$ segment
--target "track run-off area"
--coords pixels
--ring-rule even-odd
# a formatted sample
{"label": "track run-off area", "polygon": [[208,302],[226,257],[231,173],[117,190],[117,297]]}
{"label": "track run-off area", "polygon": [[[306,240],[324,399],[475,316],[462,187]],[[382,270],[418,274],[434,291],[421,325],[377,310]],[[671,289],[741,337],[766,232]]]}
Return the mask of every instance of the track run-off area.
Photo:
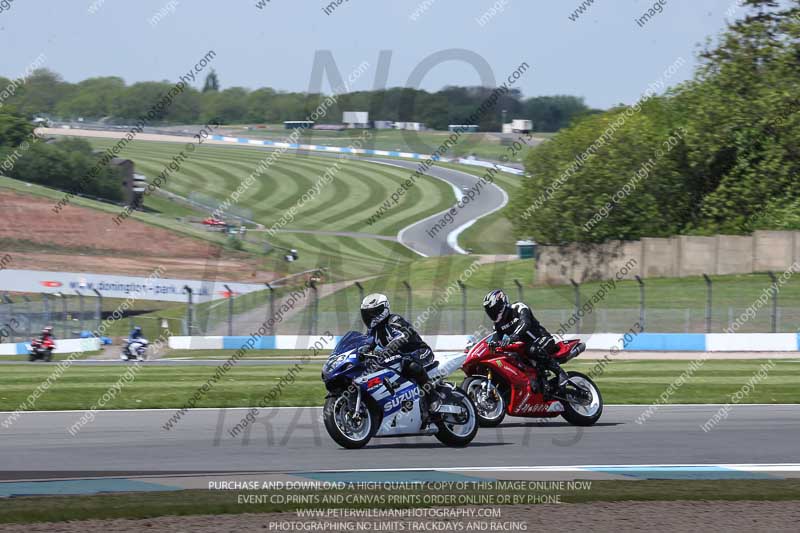
{"label": "track run-off area", "polygon": [[[417,256],[434,256],[465,252],[458,244],[458,236],[480,218],[495,212],[508,204],[508,194],[494,182],[476,186],[486,171],[477,167],[468,172],[433,165],[401,195],[393,196],[414,173],[422,162],[380,157],[355,157],[332,154],[288,151],[282,154],[241,196],[229,212],[281,231],[280,235],[271,237],[279,247],[285,244],[339,254],[369,262],[378,257],[394,256],[401,259]],[[219,141],[207,140],[180,162],[180,168],[169,175],[163,190],[183,197],[221,202],[230,196],[270,153],[271,148],[233,145]],[[180,151],[176,143],[189,143],[193,138],[156,134],[140,134],[134,142],[127,145],[118,155],[133,160],[137,171],[147,176],[150,181],[160,174]],[[114,145],[121,133],[108,131],[47,129],[46,133],[91,138],[93,146],[104,150]],[[476,190],[461,207],[455,207],[471,187]],[[298,205],[298,201],[310,191],[316,191],[311,200]],[[319,186],[318,182],[324,176],[331,178],[330,184]],[[447,220],[436,229],[432,228],[448,212]],[[388,200],[388,207],[376,218],[372,218]],[[388,241],[387,237],[397,240],[404,248]],[[286,214],[294,207],[296,212],[289,219]],[[330,238],[333,231],[338,238]]]}

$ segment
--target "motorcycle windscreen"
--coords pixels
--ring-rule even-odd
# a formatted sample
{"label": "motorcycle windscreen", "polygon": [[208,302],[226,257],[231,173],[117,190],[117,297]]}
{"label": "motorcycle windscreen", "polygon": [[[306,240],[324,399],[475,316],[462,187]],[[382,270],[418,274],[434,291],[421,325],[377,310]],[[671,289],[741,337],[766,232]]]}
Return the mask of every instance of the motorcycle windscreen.
{"label": "motorcycle windscreen", "polygon": [[336,345],[333,350],[332,355],[335,355],[348,352],[361,346],[368,344],[370,341],[369,337],[357,331],[350,331],[343,336]]}

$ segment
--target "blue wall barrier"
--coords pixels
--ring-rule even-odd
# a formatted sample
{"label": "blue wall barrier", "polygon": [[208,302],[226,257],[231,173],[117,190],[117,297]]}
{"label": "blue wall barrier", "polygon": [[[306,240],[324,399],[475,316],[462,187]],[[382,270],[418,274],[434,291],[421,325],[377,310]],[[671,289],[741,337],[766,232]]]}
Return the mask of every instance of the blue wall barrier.
{"label": "blue wall barrier", "polygon": [[[683,351],[736,352],[791,352],[800,351],[800,333],[754,334],[741,333],[723,334],[641,333],[637,335],[609,333],[579,335],[589,350],[609,350],[613,348],[628,351],[661,351],[670,352]],[[308,349],[316,347],[320,353],[330,352],[341,337],[334,337],[299,335],[260,336],[252,349]],[[170,348],[178,350],[187,349],[197,350],[210,349],[238,350],[248,343],[250,336],[198,336],[194,337],[182,336],[174,336],[169,339]],[[435,335],[425,337],[426,342],[436,351],[462,351],[471,338],[464,335]],[[575,335],[567,335],[566,338],[575,338]]]}
{"label": "blue wall barrier", "polygon": [[[431,155],[406,152],[331,146],[313,145],[306,145],[261,139],[252,139],[219,135],[211,135],[210,139],[216,141],[243,144],[277,147],[285,147],[291,149],[336,153],[395,157],[407,159],[422,160],[430,159],[437,161],[441,159],[439,155]],[[503,165],[477,160],[466,160],[462,158],[457,161],[461,163],[485,167],[496,167],[505,172],[518,175],[524,175],[524,171]]]}
{"label": "blue wall barrier", "polygon": [[624,350],[641,351],[706,351],[706,334],[700,334],[638,333],[630,341],[625,344]]}

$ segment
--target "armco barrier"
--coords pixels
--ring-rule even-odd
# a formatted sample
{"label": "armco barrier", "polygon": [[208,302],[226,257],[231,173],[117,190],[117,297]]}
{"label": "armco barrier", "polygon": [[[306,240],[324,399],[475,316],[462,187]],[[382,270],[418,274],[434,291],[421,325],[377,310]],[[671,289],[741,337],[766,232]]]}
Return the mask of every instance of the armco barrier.
{"label": "armco barrier", "polygon": [[[57,339],[55,349],[53,353],[62,354],[96,351],[100,350],[100,341],[96,338],[88,338],[86,339]],[[4,343],[0,345],[0,356],[19,355],[26,355],[28,351],[25,343]]]}
{"label": "armco barrier", "polygon": [[[435,161],[439,160],[440,156],[405,152],[368,149],[361,149],[345,147],[299,144],[268,140],[251,139],[218,135],[211,135],[210,139],[216,141],[278,148],[335,153],[348,154],[395,157],[407,159],[424,160],[431,159]],[[486,167],[495,167],[493,163],[477,160],[458,159],[458,163]],[[495,165],[502,171],[517,175],[524,175],[524,171],[503,165]]]}
{"label": "armco barrier", "polygon": [[[588,350],[610,350],[614,348],[623,351],[689,351],[734,352],[748,351],[763,352],[789,352],[800,351],[800,334],[765,333],[761,334],[682,334],[642,333],[635,335],[628,334],[628,339],[617,333],[602,333],[589,335],[566,335],[565,338],[581,338],[586,344]],[[203,350],[207,349],[228,350],[236,350],[245,345],[250,337],[200,336],[174,336],[169,338],[169,348],[177,350]],[[289,335],[259,337],[252,349],[310,349],[324,342],[325,350],[329,350],[341,337],[336,336],[332,342],[324,336]],[[425,341],[436,351],[462,351],[471,338],[463,335],[424,336]]]}

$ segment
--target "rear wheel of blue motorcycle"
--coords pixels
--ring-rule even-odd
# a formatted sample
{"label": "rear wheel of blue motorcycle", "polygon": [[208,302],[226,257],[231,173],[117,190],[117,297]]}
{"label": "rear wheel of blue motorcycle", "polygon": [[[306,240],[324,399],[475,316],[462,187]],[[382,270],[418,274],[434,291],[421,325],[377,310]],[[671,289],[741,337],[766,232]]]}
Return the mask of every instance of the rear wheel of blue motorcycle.
{"label": "rear wheel of blue motorcycle", "polygon": [[440,419],[435,422],[439,430],[435,436],[439,441],[448,446],[455,447],[465,447],[473,440],[477,433],[479,426],[476,409],[471,399],[460,389],[453,389],[449,391],[447,399],[443,401],[441,405],[455,405],[463,408],[462,413],[458,415],[443,413]]}
{"label": "rear wheel of blue motorcycle", "polygon": [[346,449],[360,449],[368,443],[377,429],[376,418],[374,414],[365,403],[361,404],[360,412],[356,418],[346,396],[341,395],[328,397],[324,405],[323,416],[325,426],[328,433],[335,442]]}

